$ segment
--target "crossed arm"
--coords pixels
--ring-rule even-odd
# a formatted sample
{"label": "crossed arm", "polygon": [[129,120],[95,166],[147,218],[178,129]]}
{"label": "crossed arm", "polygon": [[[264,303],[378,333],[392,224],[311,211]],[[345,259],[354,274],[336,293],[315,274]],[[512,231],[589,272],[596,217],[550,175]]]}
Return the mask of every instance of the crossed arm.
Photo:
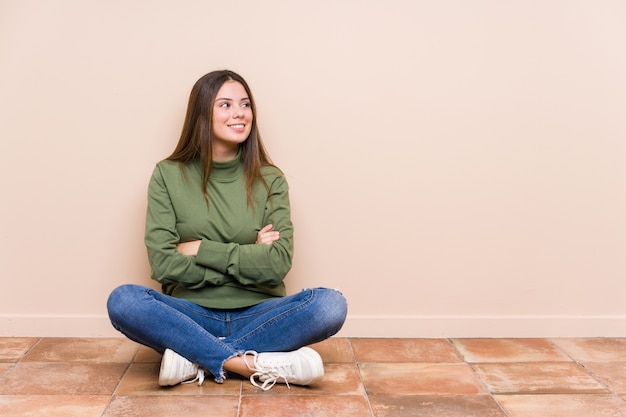
{"label": "crossed arm", "polygon": [[[273,225],[269,224],[261,229],[257,234],[256,244],[263,244],[270,245],[281,237],[279,231],[272,231]],[[187,256],[196,256],[198,252],[202,240],[195,240],[180,243],[176,246],[176,250],[180,253]]]}

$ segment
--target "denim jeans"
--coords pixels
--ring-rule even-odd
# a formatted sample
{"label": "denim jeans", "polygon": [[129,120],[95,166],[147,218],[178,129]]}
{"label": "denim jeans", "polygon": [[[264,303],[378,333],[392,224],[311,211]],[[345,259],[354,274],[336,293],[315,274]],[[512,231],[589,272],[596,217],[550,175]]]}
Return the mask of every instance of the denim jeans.
{"label": "denim jeans", "polygon": [[136,285],[122,285],[114,290],[109,297],[107,304],[110,319],[114,327],[132,340],[162,353],[168,348],[211,372],[218,383],[223,382],[226,376],[223,368],[224,362],[247,351],[266,352],[289,351],[327,339],[338,332],[344,323],[347,312],[347,304],[343,295],[336,290],[325,288],[306,289],[296,294],[280,298],[275,298],[250,307],[224,310],[206,308],[189,301],[166,295],[147,287]]}

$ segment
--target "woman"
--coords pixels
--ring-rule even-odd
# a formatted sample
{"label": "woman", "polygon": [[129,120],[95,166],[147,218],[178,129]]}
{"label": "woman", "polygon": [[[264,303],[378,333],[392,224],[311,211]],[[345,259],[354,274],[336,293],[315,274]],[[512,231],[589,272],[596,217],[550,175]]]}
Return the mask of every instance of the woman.
{"label": "woman", "polygon": [[245,80],[233,71],[213,71],[198,80],[191,91],[186,117],[178,145],[171,156],[157,164],[149,185],[145,239],[153,278],[162,284],[163,293],[139,285],[124,285],[112,291],[107,304],[110,319],[114,327],[130,339],[163,353],[158,384],[164,386],[198,380],[202,385],[205,368],[221,384],[229,371],[248,378],[255,385],[268,390],[276,383],[308,385],[320,382],[324,373],[322,360],[314,350],[305,346],[326,339],[337,333],[345,320],[347,309],[345,298],[338,291],[324,288],[308,289],[287,297],[283,280],[292,264],[293,236],[287,183],[281,171],[272,164],[259,135],[253,97]]}

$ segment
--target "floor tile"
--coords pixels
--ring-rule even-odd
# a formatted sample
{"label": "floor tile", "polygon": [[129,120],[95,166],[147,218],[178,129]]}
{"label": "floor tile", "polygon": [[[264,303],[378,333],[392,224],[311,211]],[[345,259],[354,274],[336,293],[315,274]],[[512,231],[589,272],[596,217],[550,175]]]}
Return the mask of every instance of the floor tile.
{"label": "floor tile", "polygon": [[519,395],[507,396],[499,395],[495,396],[496,400],[501,404],[510,417],[622,417],[626,416],[626,403],[616,396],[610,395],[586,395]]}
{"label": "floor tile", "polygon": [[138,351],[134,359],[134,362],[155,362],[160,363],[161,361],[162,355],[154,350],[150,348],[144,346],[140,346]]}
{"label": "floor tile", "polygon": [[8,396],[0,396],[0,415],[4,417],[34,417],[38,416],[53,417],[100,417],[109,401],[109,396],[38,395]]}
{"label": "floor tile", "polygon": [[158,379],[160,364],[156,363],[134,363],[130,367],[120,383],[116,395],[129,396],[155,395],[164,396],[193,396],[197,395],[238,396],[241,390],[241,380],[237,379],[227,379],[224,384],[218,384],[214,382],[212,377],[208,375],[202,386],[198,386],[197,383],[181,384],[171,387],[160,387],[158,384]]}
{"label": "floor tile", "polygon": [[263,396],[246,396],[242,397],[240,417],[292,417],[296,416],[309,417],[371,417],[369,405],[365,397],[361,396],[280,396],[267,395]]}
{"label": "floor tile", "polygon": [[585,362],[609,362],[613,361],[620,362],[626,362],[626,338],[580,338],[576,339],[552,339],[552,341],[576,361]]}
{"label": "floor tile", "polygon": [[309,346],[319,353],[325,363],[344,363],[348,362],[350,363],[354,362],[354,358],[351,345],[347,338],[331,338],[322,342]]}
{"label": "floor tile", "polygon": [[128,364],[94,364],[72,363],[27,363],[21,362],[3,378],[0,384],[0,394],[7,395],[25,395],[29,394],[42,395],[111,395],[114,391]]}
{"label": "floor tile", "polygon": [[493,339],[485,338],[483,339],[454,339],[452,342],[467,362],[472,363],[532,362],[557,362],[570,361],[572,360],[553,344],[550,340],[544,339]]}
{"label": "floor tile", "polygon": [[447,339],[351,339],[352,348],[357,362],[376,363],[405,362],[423,362],[427,363],[450,362],[462,362],[462,358]]}
{"label": "floor tile", "polygon": [[15,364],[13,363],[0,363],[0,378],[1,378],[13,368],[14,368]]}
{"label": "floor tile", "polygon": [[231,376],[222,384],[216,384],[210,375],[201,387],[194,383],[164,388],[157,385],[161,357],[159,353],[123,338],[0,338],[0,415],[9,417],[38,416],[90,417],[135,416],[197,416],[260,417],[303,416],[398,417],[413,416],[444,417],[626,417],[626,339],[615,338],[559,339],[383,339],[338,337],[312,345],[325,361],[325,379],[313,387],[277,385],[268,391],[262,391],[241,377]]}
{"label": "floor tile", "polygon": [[599,381],[607,386],[613,392],[620,395],[626,395],[626,362],[612,362],[608,363],[585,363],[585,369],[593,375]]}
{"label": "floor tile", "polygon": [[572,362],[562,363],[515,363],[493,364],[476,364],[472,365],[480,379],[485,382],[489,391],[493,393],[504,394],[539,394],[562,393],[604,393],[608,391],[578,365]]}
{"label": "floor tile", "polygon": [[404,396],[382,395],[373,395],[369,397],[372,409],[376,417],[400,417],[404,416],[421,417],[506,417],[501,409],[491,396],[483,395],[461,396],[463,395],[447,396]]}
{"label": "floor tile", "polygon": [[465,364],[438,364],[404,363],[376,364],[365,363],[360,365],[361,372],[366,391],[371,395],[465,395],[488,394],[470,367]]}
{"label": "floor tile", "polygon": [[33,346],[40,338],[14,337],[16,338],[8,337],[2,337],[0,340],[0,362],[16,362],[22,358]]}
{"label": "floor tile", "polygon": [[264,391],[254,386],[246,380],[244,380],[242,391],[244,395],[266,395],[270,394],[277,395],[308,395],[312,396],[329,395],[333,396],[352,395],[365,395],[365,393],[356,364],[333,363],[325,365],[325,373],[324,378],[320,383],[308,387],[304,387],[292,385],[288,388],[284,383],[277,384],[269,391]]}
{"label": "floor tile", "polygon": [[38,362],[68,362],[107,363],[111,362],[120,363],[127,363],[131,361],[139,349],[139,345],[124,338],[44,338],[24,357],[23,361]]}
{"label": "floor tile", "polygon": [[181,397],[163,396],[142,396],[138,397],[116,396],[111,403],[102,417],[172,417],[176,416],[193,417],[237,417],[239,397],[225,396],[227,397],[213,396],[185,396]]}

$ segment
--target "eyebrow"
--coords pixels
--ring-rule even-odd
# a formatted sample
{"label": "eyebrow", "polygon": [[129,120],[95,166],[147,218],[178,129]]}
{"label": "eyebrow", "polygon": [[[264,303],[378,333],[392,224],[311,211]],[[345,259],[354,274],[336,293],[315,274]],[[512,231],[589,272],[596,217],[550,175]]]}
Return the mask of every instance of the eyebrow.
{"label": "eyebrow", "polygon": [[[229,98],[224,97],[222,98],[216,98],[215,101],[221,101],[219,100],[226,101],[232,101],[235,99]],[[245,98],[241,98],[240,100],[250,100],[249,97],[243,97]]]}

